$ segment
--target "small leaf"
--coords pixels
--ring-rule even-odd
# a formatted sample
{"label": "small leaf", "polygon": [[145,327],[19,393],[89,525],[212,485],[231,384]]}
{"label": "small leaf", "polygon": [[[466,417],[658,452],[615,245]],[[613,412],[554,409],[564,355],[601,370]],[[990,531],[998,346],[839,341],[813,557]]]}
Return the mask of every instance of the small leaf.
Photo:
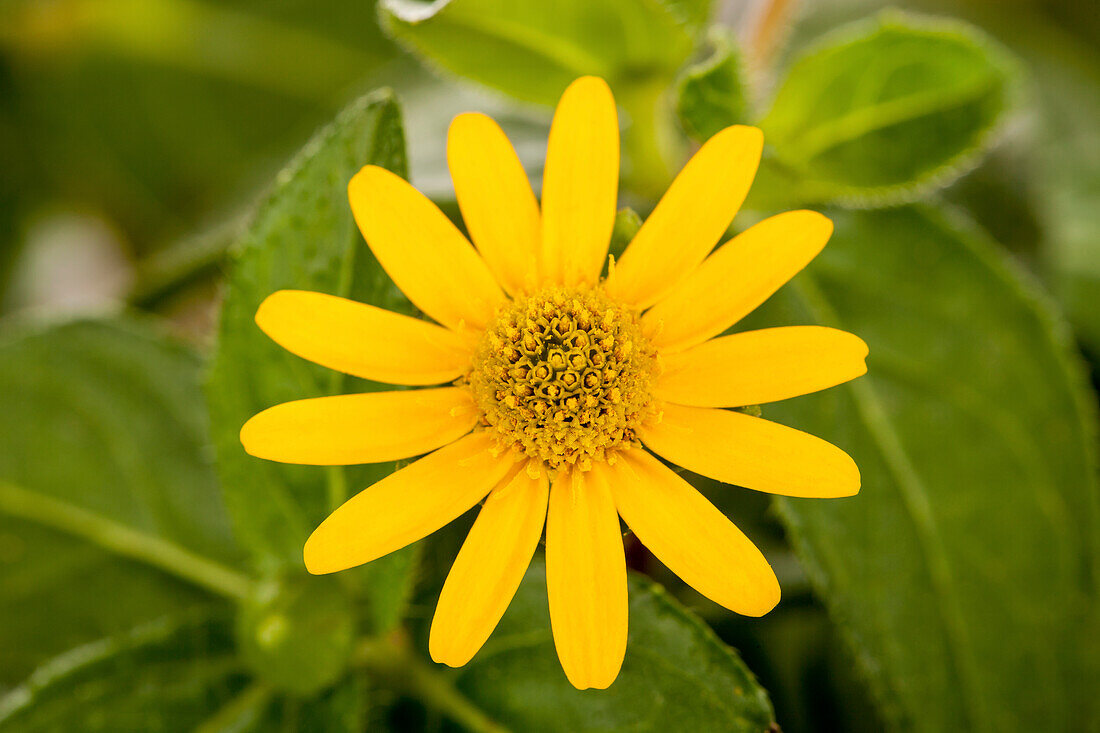
{"label": "small leaf", "polygon": [[760,733],[775,724],[769,698],[733,650],[723,644],[712,631],[653,583],[638,576],[630,578],[629,641],[623,668],[617,680],[606,691],[579,692],[566,681],[554,649],[546,600],[545,572],[541,561],[533,564],[498,628],[477,656],[459,672],[458,687],[494,720],[512,729],[527,731],[598,731],[617,730],[646,731],[740,731]]}
{"label": "small leaf", "polygon": [[716,133],[728,126],[748,121],[748,105],[742,60],[737,47],[736,40],[730,33],[717,31],[711,34],[711,55],[703,61],[687,68],[681,76],[676,86],[677,112],[684,130],[698,142],[704,142]]}
{"label": "small leaf", "polygon": [[792,66],[776,95],[773,106],[760,125],[777,158],[766,163],[780,166],[799,189],[791,195],[803,201],[831,201],[864,206],[914,200],[930,189],[945,185],[977,161],[1010,107],[1015,70],[1006,53],[973,28],[960,23],[920,21],[892,12],[870,23],[861,23],[834,34]]}
{"label": "small leaf", "polygon": [[399,108],[390,93],[384,90],[357,101],[309,142],[294,162],[278,176],[276,186],[257,210],[252,223],[235,252],[221,316],[219,342],[206,391],[212,428],[227,504],[243,545],[250,550],[257,565],[269,572],[284,566],[302,568],[302,546],[310,531],[342,501],[392,470],[392,463],[346,469],[278,464],[247,456],[239,441],[239,429],[251,416],[272,405],[297,399],[377,388],[314,365],[287,352],[268,338],[253,322],[257,307],[270,293],[286,288],[335,294],[406,312],[410,309],[363,242],[353,220],[346,192],[348,181],[364,164],[380,165],[405,175],[406,162]]}
{"label": "small leaf", "polygon": [[1095,665],[1100,637],[1097,580],[1100,575],[1100,515],[1097,504],[1095,403],[1065,329],[1047,303],[984,235],[956,217],[932,208],[911,208],[836,215],[836,233],[822,255],[745,328],[780,322],[819,323],[855,332],[870,345],[867,376],[817,395],[767,405],[767,417],[823,437],[851,453],[861,469],[863,486],[858,496],[840,500],[779,499],[778,506],[811,577],[866,673],[886,717],[897,729],[927,731],[986,729],[1000,731],[1083,730],[1095,716]]}
{"label": "small leaf", "polygon": [[49,656],[187,606],[210,601],[203,587],[229,596],[244,592],[248,582],[231,569],[241,556],[232,539],[212,466],[208,462],[207,431],[199,387],[200,363],[196,355],[146,324],[127,322],[73,322],[49,328],[8,331],[0,340],[0,386],[4,407],[0,415],[0,643],[0,682],[16,682]]}
{"label": "small leaf", "polygon": [[495,88],[521,100],[553,106],[567,85],[580,75],[602,75],[614,88],[658,75],[671,78],[693,50],[692,26],[707,15],[706,3],[695,0],[666,3],[661,0],[561,0],[551,3],[498,0],[381,0],[380,9],[383,27],[399,42],[448,71]]}

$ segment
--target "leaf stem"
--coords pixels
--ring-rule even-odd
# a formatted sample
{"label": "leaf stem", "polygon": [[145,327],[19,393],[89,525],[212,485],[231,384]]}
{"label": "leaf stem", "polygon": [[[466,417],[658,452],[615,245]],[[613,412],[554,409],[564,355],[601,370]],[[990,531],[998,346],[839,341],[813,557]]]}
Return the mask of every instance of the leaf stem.
{"label": "leaf stem", "polygon": [[355,652],[353,662],[356,666],[368,672],[392,688],[412,695],[473,733],[508,733],[506,728],[492,721],[486,714],[458,692],[449,679],[412,653],[401,637],[391,635],[383,638],[367,638],[362,640]]}
{"label": "leaf stem", "polygon": [[143,532],[64,501],[0,481],[0,512],[49,527],[86,540],[121,556],[146,563],[220,595],[236,600],[241,600],[250,596],[254,581],[242,574],[217,562],[194,553],[172,542]]}

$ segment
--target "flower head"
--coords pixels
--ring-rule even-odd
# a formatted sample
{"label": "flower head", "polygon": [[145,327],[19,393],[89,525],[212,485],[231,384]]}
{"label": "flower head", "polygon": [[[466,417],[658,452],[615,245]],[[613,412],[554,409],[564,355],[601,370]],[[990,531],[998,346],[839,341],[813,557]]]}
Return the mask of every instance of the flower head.
{"label": "flower head", "polygon": [[251,418],[240,435],[247,452],[269,460],[316,465],[368,464],[428,454],[354,496],[325,520],[305,543],[305,564],[312,573],[329,573],[366,563],[424,537],[485,500],[447,579],[433,619],[429,647],[435,661],[464,665],[486,641],[510,602],[545,530],[547,585],[555,645],[566,675],[577,688],[607,688],[621,667],[627,640],[627,586],[620,517],[660,560],[706,597],[740,614],[763,616],[779,601],[779,584],[763,555],[729,520],[657,456],[719,481],[787,496],[840,497],[859,491],[859,470],[845,453],[814,436],[730,409],[776,401],[833,386],[865,373],[866,345],[852,334],[809,325],[721,335],[817,256],[832,232],[831,221],[812,211],[787,212],[763,221],[714,250],[747,193],[761,156],[762,134],[755,128],[734,125],[713,136],[689,161],[616,263],[606,256],[616,212],[619,154],[616,108],[604,81],[585,76],[566,89],[552,123],[540,205],[504,132],[483,114],[462,114],[449,131],[448,159],[461,212],[474,247],[435,205],[401,178],[379,167],[364,167],[348,185],[352,211],[365,239],[385,271],[432,323],[320,293],[281,290],[265,300],[255,318],[264,332],[296,355],[349,374],[386,383],[430,388],[325,397],[277,405]]}

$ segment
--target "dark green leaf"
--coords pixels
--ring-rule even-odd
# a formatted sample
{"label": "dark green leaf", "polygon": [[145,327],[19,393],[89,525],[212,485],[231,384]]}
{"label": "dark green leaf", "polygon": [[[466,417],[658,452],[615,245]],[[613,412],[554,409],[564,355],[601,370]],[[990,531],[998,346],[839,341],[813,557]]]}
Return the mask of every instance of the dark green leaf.
{"label": "dark green leaf", "polygon": [[608,690],[579,692],[568,683],[560,667],[551,637],[543,564],[535,562],[493,636],[468,666],[461,670],[457,685],[493,719],[512,729],[526,731],[743,731],[757,733],[768,730],[774,719],[768,697],[733,650],[725,646],[710,629],[673,600],[660,587],[638,576],[630,578],[629,639],[624,666],[618,678]]}
{"label": "dark green leaf", "polygon": [[[277,185],[260,206],[235,254],[221,318],[219,342],[207,390],[213,432],[227,503],[242,543],[252,552],[255,562],[267,572],[283,566],[302,568],[301,549],[308,534],[335,507],[394,468],[389,464],[344,468],[285,465],[246,456],[239,442],[239,429],[250,416],[274,404],[297,399],[378,388],[309,363],[281,349],[256,327],[253,316],[262,300],[279,289],[290,288],[337,294],[406,313],[410,308],[364,244],[351,215],[345,187],[353,175],[365,164],[381,165],[405,176],[407,164],[399,109],[391,93],[382,90],[353,104],[308,144],[296,160],[278,177]],[[404,591],[389,592],[390,583],[404,584],[409,558],[396,554],[370,564],[364,572],[388,578],[371,604],[376,618],[394,619],[400,612],[382,605],[403,602]],[[397,562],[403,570],[388,574],[382,567]]]}
{"label": "dark green leaf", "polygon": [[771,110],[760,124],[779,165],[797,188],[787,196],[804,201],[835,201],[859,205],[876,205],[913,199],[952,180],[974,163],[989,143],[1011,102],[1014,78],[1012,64],[1003,51],[973,28],[959,23],[919,21],[891,12],[870,23],[862,23],[833,34],[794,64],[781,85]]}
{"label": "dark green leaf", "polygon": [[39,668],[27,681],[0,699],[0,730],[24,733],[59,733],[70,731],[116,733],[190,730],[217,712],[220,707],[230,703],[247,688],[248,678],[233,653],[232,637],[223,618],[180,621],[164,619],[142,627],[127,634],[81,646]]}
{"label": "dark green leaf", "polygon": [[248,582],[223,564],[238,560],[208,454],[205,419],[198,384],[200,365],[194,354],[146,326],[132,323],[77,322],[46,329],[9,332],[0,341],[0,391],[5,397],[0,420],[0,645],[4,650],[0,682],[18,680],[49,655],[210,597],[178,577],[227,595],[241,593]]}
{"label": "dark green leaf", "polygon": [[825,252],[759,316],[762,322],[823,323],[855,332],[870,344],[869,373],[848,386],[766,407],[768,417],[824,437],[850,452],[860,467],[864,485],[858,497],[836,500],[782,499],[778,504],[814,583],[854,649],[890,722],[905,730],[1082,730],[1094,700],[1098,653],[1097,596],[1100,539],[1096,479],[1096,424],[1090,395],[1064,329],[1043,298],[1009,266],[987,238],[956,217],[921,207],[836,216],[837,230]]}
{"label": "dark green leaf", "polygon": [[748,122],[748,103],[742,62],[735,39],[729,32],[716,32],[711,35],[712,52],[707,59],[686,69],[677,85],[677,112],[684,130],[697,141],[702,142],[729,125]]}
{"label": "dark green leaf", "polygon": [[513,2],[506,0],[453,0],[449,2],[421,2],[417,0],[383,0],[380,7],[383,25],[395,39],[444,69],[503,91],[518,99],[552,106],[569,83],[577,77],[590,74],[602,76],[615,88],[655,77],[671,78],[694,49],[690,24],[706,15],[705,3],[695,1],[667,4],[659,0],[612,0],[605,2],[567,0],[551,3]]}

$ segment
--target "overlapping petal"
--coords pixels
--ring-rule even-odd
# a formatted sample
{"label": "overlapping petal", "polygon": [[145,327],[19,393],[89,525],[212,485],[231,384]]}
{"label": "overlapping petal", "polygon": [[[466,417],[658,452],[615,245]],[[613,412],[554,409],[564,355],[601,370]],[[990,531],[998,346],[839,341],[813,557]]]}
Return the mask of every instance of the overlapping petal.
{"label": "overlapping petal", "polygon": [[365,239],[384,270],[412,302],[434,320],[453,329],[482,328],[488,323],[504,296],[486,264],[461,233],[438,207],[406,181],[388,170],[375,166],[366,166],[349,182],[348,193],[354,217]]}
{"label": "overlapping petal", "polygon": [[617,113],[613,96],[605,81],[596,77],[582,77],[573,82],[564,93],[556,109],[549,136],[542,188],[542,272],[547,284],[573,285],[596,282],[606,259],[616,213],[619,166],[619,137]]}
{"label": "overlapping petal", "polygon": [[541,538],[546,516],[550,482],[545,471],[538,468],[538,478],[532,478],[527,470],[519,471],[496,487],[486,500],[448,575],[440,596],[430,630],[429,651],[434,661],[456,667],[466,664],[486,641],[506,610],[522,579]]}
{"label": "overlapping petal", "polygon": [[329,573],[360,565],[399,549],[428,535],[472,508],[509,474],[520,468],[511,455],[495,456],[491,451],[497,442],[491,434],[479,432],[467,436],[426,456],[376,483],[350,499],[323,521],[307,540],[303,551],[306,568],[313,574]]}
{"label": "overlapping petal", "polygon": [[726,231],[744,200],[754,179],[762,152],[763,136],[758,128],[732,125],[711,137],[685,165],[609,274],[606,287],[611,296],[638,310],[647,308],[659,300],[705,259]]}
{"label": "overlapping petal", "polygon": [[860,474],[854,461],[842,450],[815,436],[772,422],[737,412],[663,403],[661,418],[642,427],[638,432],[644,444],[662,457],[689,470],[723,482],[779,495],[820,498],[846,497],[856,494],[860,487]]}
{"label": "overlapping petal", "polygon": [[511,144],[497,123],[481,113],[464,113],[453,119],[448,133],[447,158],[459,206],[470,237],[500,284],[511,296],[533,289],[539,281],[537,262],[541,238],[541,222],[538,204],[523,167]]}
{"label": "overlapping petal", "polygon": [[468,370],[473,349],[471,339],[430,323],[365,304],[326,294],[306,291],[284,290],[271,294],[259,307],[255,319],[260,328],[279,345],[294,354],[331,369],[367,379],[401,385],[430,385],[452,381]]}
{"label": "overlapping petal", "polygon": [[618,519],[603,462],[588,471],[563,470],[558,473],[551,489],[546,529],[546,577],[551,623],[557,654],[568,679],[578,689],[605,689],[615,680],[624,658],[627,638],[627,592],[624,547]]}
{"label": "overlapping petal", "polygon": [[763,616],[778,603],[780,596],[779,584],[768,562],[752,542],[727,518],[693,487],[643,449],[622,452],[618,461],[608,469],[616,508],[623,519],[642,543],[663,563],[683,580],[709,599],[735,612],[750,616]]}
{"label": "overlapping petal", "polygon": [[398,460],[422,454],[453,442],[472,430],[478,419],[476,406],[469,390],[453,387],[433,389],[342,395],[300,400],[277,405],[254,416],[242,428],[240,437],[245,450],[253,456],[286,463],[314,465],[346,465]]}
{"label": "overlapping petal", "polygon": [[655,347],[669,351],[687,348],[721,333],[756,308],[803,268],[822,250],[832,232],[832,222],[821,214],[809,211],[794,211],[776,215],[753,226],[720,248],[683,280],[664,298],[643,315],[642,322]]}
{"label": "overlapping petal", "polygon": [[840,384],[866,373],[867,346],[858,336],[835,329],[816,326],[795,326],[745,332],[710,340],[683,351],[662,356],[662,371],[654,383],[654,396],[679,404],[702,407],[733,407],[768,403],[810,393]]}

